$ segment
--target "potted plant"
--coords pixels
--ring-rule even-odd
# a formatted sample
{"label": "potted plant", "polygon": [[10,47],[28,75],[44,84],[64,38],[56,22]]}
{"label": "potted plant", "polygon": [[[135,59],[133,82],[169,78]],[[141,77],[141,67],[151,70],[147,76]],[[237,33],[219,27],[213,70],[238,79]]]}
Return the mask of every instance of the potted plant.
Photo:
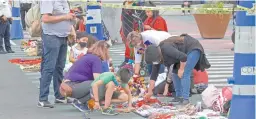
{"label": "potted plant", "polygon": [[203,39],[219,39],[223,38],[226,32],[227,27],[229,23],[231,16],[231,12],[227,10],[220,8],[224,8],[224,2],[223,2],[217,1],[219,2],[212,3],[208,3],[203,5],[202,8],[214,8],[212,9],[199,9],[195,12],[197,13],[193,15],[195,19],[201,35]]}

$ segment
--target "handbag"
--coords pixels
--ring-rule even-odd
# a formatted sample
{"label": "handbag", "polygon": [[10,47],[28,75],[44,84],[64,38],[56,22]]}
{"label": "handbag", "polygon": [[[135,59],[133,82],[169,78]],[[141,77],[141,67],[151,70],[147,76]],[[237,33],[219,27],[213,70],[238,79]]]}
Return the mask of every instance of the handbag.
{"label": "handbag", "polygon": [[61,95],[65,97],[71,97],[72,95],[72,89],[67,83],[66,81],[65,83],[65,80],[61,83],[60,88],[59,90]]}

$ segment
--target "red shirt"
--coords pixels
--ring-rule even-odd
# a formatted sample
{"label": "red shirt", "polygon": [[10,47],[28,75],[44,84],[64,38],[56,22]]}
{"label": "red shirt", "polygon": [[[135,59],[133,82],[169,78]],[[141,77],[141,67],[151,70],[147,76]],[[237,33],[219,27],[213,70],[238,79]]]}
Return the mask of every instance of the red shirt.
{"label": "red shirt", "polygon": [[168,30],[166,22],[161,16],[157,16],[155,21],[152,25],[153,19],[152,17],[148,17],[144,22],[144,25],[150,25],[153,29],[161,31],[165,31],[168,32]]}
{"label": "red shirt", "polygon": [[80,20],[79,23],[79,30],[80,32],[84,32],[86,28],[85,29],[84,20]]}

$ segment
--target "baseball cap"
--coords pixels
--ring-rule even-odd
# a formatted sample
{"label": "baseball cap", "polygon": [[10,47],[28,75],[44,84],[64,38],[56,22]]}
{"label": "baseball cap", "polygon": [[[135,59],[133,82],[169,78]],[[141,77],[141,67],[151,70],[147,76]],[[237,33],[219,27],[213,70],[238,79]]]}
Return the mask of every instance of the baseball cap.
{"label": "baseball cap", "polygon": [[117,71],[116,75],[117,74],[118,77],[119,75],[122,84],[128,84],[129,81],[132,76],[132,75],[129,70],[130,69],[125,68],[121,68]]}
{"label": "baseball cap", "polygon": [[149,46],[148,47],[145,51],[145,62],[148,64],[159,64],[161,60],[161,55],[159,51],[158,46],[151,45]]}

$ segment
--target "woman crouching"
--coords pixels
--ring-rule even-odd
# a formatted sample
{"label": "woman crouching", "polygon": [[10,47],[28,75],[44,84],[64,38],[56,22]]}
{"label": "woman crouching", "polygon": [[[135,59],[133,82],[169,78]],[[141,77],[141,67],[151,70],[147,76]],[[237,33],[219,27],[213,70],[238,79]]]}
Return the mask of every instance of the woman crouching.
{"label": "woman crouching", "polygon": [[102,73],[102,61],[110,59],[109,58],[109,45],[104,41],[98,41],[89,48],[86,54],[76,61],[71,67],[67,73],[65,77],[63,82],[60,87],[60,92],[63,96],[75,98],[73,105],[75,107],[81,111],[86,111],[88,108],[87,101],[91,99],[90,92],[91,87],[91,83]]}

